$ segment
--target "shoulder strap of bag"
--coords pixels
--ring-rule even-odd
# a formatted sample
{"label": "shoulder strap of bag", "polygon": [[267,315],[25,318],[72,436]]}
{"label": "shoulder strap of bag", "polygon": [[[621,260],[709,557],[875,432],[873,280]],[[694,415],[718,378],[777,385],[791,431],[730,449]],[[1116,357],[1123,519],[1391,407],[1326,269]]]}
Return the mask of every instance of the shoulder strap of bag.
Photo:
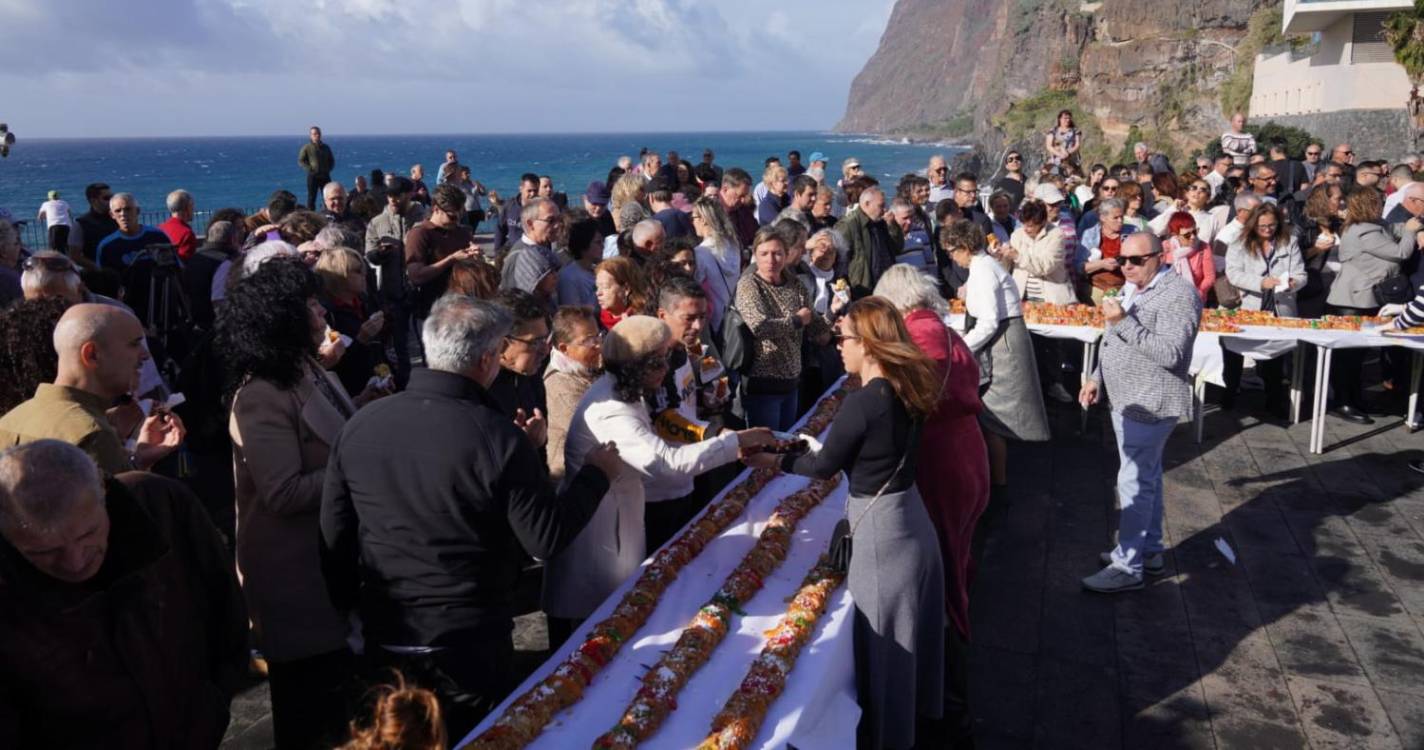
{"label": "shoulder strap of bag", "polygon": [[[860,524],[882,497],[890,484],[897,478],[904,467],[910,450],[906,450],[902,455],[895,469],[883,484],[872,499],[851,524],[849,536],[853,538],[856,530]],[[910,433],[910,440],[906,448],[917,446],[919,437],[923,426],[923,420],[915,420]]]}

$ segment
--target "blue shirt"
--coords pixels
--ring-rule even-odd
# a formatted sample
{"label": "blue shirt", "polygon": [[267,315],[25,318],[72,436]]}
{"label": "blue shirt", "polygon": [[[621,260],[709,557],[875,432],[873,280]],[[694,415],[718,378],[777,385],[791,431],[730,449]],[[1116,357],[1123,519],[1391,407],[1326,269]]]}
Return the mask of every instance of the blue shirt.
{"label": "blue shirt", "polygon": [[154,227],[143,224],[135,235],[129,236],[117,231],[100,241],[95,250],[95,262],[99,267],[123,271],[133,264],[139,254],[151,245],[172,245],[171,241],[165,233]]}

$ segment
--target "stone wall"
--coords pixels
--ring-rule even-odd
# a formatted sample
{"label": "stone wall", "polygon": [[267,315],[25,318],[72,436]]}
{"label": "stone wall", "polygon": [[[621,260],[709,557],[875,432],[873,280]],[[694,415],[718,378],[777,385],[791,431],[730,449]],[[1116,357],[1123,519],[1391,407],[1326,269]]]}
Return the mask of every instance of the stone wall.
{"label": "stone wall", "polygon": [[1306,130],[1325,143],[1327,155],[1334,145],[1343,142],[1351,144],[1355,152],[1356,162],[1374,159],[1386,159],[1392,162],[1404,154],[1414,150],[1407,111],[1403,107],[1395,109],[1356,110],[1298,115],[1271,116],[1263,119]]}

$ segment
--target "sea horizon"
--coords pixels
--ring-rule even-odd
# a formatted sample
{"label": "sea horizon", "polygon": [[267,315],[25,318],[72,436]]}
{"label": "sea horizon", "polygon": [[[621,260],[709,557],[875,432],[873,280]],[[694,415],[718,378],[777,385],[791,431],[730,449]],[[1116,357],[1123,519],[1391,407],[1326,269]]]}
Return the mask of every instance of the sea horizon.
{"label": "sea horizon", "polygon": [[[552,175],[557,190],[569,194],[573,206],[591,181],[604,180],[620,156],[636,157],[644,146],[664,154],[671,149],[696,165],[705,147],[714,150],[718,167],[741,167],[759,181],[766,156],[777,155],[785,162],[789,150],[799,150],[808,166],[811,153],[825,153],[830,177],[838,180],[842,161],[851,155],[862,161],[866,171],[891,188],[907,172],[923,173],[931,154],[958,151],[955,145],[915,143],[868,134],[786,130],[395,135],[329,133],[327,137],[338,161],[332,177],[349,188],[357,174],[368,175],[373,168],[404,175],[417,163],[425,167],[427,184],[432,186],[445,150],[453,147],[477,179],[506,198],[515,190],[522,172]],[[305,176],[297,164],[297,152],[308,140],[305,132],[282,135],[268,135],[107,138],[21,138],[7,159],[0,159],[0,205],[20,220],[32,221],[49,191],[57,189],[77,214],[88,210],[82,192],[87,184],[105,181],[114,191],[134,193],[145,212],[162,211],[166,194],[177,188],[193,193],[200,211],[229,206],[250,210],[261,207],[275,190],[288,189],[306,202]]]}

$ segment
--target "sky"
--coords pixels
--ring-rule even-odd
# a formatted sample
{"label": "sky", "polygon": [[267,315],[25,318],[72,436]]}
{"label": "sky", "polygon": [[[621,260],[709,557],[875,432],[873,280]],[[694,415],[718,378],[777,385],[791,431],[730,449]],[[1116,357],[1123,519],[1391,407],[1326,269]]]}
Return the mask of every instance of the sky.
{"label": "sky", "polygon": [[411,134],[553,132],[677,132],[723,130],[814,130],[831,128],[844,112],[850,82],[877,47],[894,0],[337,0],[0,0],[0,118],[20,137],[115,137],[290,134],[317,122],[331,134]]}

